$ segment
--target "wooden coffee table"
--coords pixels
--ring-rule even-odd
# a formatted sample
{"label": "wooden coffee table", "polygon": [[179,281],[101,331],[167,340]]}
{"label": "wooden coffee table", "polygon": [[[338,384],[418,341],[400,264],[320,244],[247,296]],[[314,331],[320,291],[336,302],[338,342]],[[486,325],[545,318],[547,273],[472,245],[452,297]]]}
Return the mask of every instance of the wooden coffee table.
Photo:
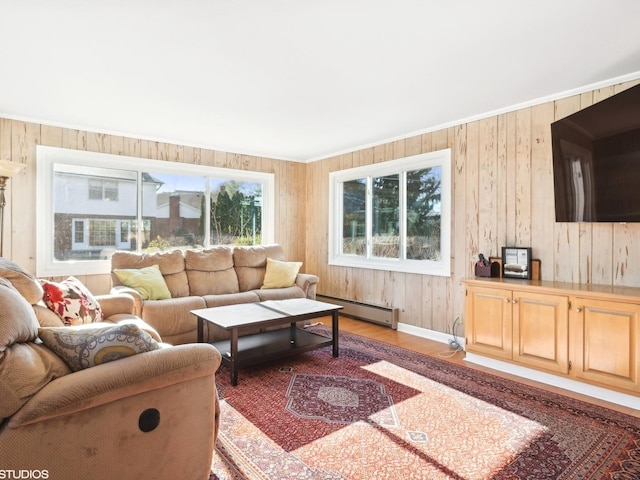
{"label": "wooden coffee table", "polygon": [[[223,362],[229,364],[231,375],[231,384],[235,386],[238,382],[238,367],[261,363],[293,354],[332,345],[334,358],[339,356],[338,332],[338,312],[343,306],[302,298],[298,299],[279,300],[214,307],[190,311],[198,318],[198,342],[204,342],[204,321],[208,322],[230,332],[230,339],[212,342],[222,355]],[[296,322],[323,317],[332,316],[332,338],[326,337],[297,327]],[[243,334],[268,327],[289,324],[290,328],[282,328],[255,333]]]}

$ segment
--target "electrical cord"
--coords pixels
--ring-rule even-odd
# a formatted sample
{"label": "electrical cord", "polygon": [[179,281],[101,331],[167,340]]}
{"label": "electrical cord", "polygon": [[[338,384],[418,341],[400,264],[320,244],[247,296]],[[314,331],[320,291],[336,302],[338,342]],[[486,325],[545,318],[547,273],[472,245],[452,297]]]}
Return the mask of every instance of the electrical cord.
{"label": "electrical cord", "polygon": [[452,332],[451,330],[452,339],[449,339],[448,343],[450,347],[454,351],[444,352],[440,352],[438,355],[441,357],[450,357],[454,356],[458,352],[464,350],[460,343],[457,341],[457,337],[456,332],[459,321],[459,317],[457,317],[454,322],[452,326]]}

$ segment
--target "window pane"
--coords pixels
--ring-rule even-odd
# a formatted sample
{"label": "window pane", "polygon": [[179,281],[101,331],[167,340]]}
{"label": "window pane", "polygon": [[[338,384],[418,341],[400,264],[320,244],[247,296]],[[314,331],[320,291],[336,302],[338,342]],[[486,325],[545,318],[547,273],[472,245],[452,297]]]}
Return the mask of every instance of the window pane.
{"label": "window pane", "polygon": [[124,221],[120,222],[120,242],[122,243],[127,242],[130,237],[131,233],[130,226],[130,222],[128,221]]}
{"label": "window pane", "polygon": [[113,181],[103,181],[104,197],[105,200],[116,201],[118,200],[118,183]]}
{"label": "window pane", "polygon": [[399,174],[372,178],[372,255],[376,257],[391,258],[399,258],[399,246],[400,242],[399,229]]}
{"label": "window pane", "polygon": [[88,198],[92,200],[103,200],[102,191],[102,180],[90,179],[88,181],[89,190],[88,194]]}
{"label": "window pane", "polygon": [[212,244],[259,245],[262,241],[262,208],[263,200],[262,195],[263,189],[261,183],[239,181],[213,178],[210,183],[211,199],[210,240]]}
{"label": "window pane", "polygon": [[115,220],[99,219],[91,219],[89,222],[89,247],[111,247],[115,246],[115,227],[116,223]]}
{"label": "window pane", "polygon": [[440,248],[441,202],[441,168],[440,166],[408,172],[407,177],[407,240],[406,255],[407,259],[424,260],[440,260],[441,256]]}
{"label": "window pane", "polygon": [[343,225],[342,232],[343,236],[342,249],[342,253],[346,254],[364,256],[366,253],[366,178],[343,182]]}
{"label": "window pane", "polygon": [[84,239],[84,222],[82,221],[75,221],[74,224],[74,243],[82,244],[85,240]]}
{"label": "window pane", "polygon": [[202,247],[204,242],[205,220],[205,178],[200,176],[177,175],[151,172],[142,174],[143,184],[142,207],[143,220],[149,220],[149,230],[142,243],[142,249],[163,250],[188,247]]}
{"label": "window pane", "polygon": [[[116,225],[123,220],[131,221],[136,218],[137,208],[137,189],[136,173],[125,170],[86,167],[56,163],[53,169],[54,258],[58,261],[73,260],[77,261],[109,258],[110,254],[117,249],[136,249],[129,238],[124,242],[116,241]],[[109,185],[109,198],[103,197],[104,185]]]}

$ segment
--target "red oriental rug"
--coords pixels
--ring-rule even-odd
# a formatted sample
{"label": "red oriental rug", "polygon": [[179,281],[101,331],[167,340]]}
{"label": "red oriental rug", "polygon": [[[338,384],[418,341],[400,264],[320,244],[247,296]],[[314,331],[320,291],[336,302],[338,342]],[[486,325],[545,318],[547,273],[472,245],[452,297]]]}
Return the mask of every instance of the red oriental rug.
{"label": "red oriental rug", "polygon": [[[212,468],[212,479],[329,479],[333,480],[486,479],[640,479],[640,419],[438,359],[348,333],[340,333],[340,358],[332,358],[329,347],[241,371],[237,387],[229,386],[229,371],[223,367],[217,375],[221,407],[221,426]],[[313,329],[328,335],[329,330],[321,326]]]}

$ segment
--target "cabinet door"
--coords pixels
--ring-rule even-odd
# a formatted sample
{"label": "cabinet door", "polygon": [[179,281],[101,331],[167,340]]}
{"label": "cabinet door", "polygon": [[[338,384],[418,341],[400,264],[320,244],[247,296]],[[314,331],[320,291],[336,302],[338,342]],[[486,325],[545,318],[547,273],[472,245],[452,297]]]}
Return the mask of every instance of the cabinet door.
{"label": "cabinet door", "polygon": [[465,335],[466,347],[468,351],[484,354],[503,359],[511,359],[512,339],[511,292],[507,290],[470,286],[466,293],[466,304]]}
{"label": "cabinet door", "polygon": [[513,360],[524,365],[544,369],[552,372],[567,374],[569,370],[568,343],[569,300],[567,296],[531,293],[514,291],[513,296]]}
{"label": "cabinet door", "polygon": [[638,339],[640,324],[640,306],[636,305],[608,301],[577,298],[575,307],[572,312],[576,333],[574,364],[576,377],[606,385],[636,392],[640,391],[638,372],[638,362],[640,358],[640,347]]}

